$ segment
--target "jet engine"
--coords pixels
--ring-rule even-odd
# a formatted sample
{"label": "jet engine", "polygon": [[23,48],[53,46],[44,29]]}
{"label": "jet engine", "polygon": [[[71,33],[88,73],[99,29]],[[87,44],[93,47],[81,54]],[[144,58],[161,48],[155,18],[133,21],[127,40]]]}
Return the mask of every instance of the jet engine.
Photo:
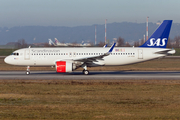
{"label": "jet engine", "polygon": [[56,64],[56,71],[59,73],[71,72],[76,69],[75,63],[74,65],[72,62],[62,61],[57,61]]}

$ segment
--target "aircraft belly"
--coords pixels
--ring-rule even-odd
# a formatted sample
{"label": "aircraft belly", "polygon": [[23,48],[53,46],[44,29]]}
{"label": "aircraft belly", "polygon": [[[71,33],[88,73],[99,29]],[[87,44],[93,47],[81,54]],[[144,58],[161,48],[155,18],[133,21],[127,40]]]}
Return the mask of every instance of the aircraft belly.
{"label": "aircraft belly", "polygon": [[117,57],[111,57],[110,59],[110,57],[106,59],[105,60],[105,65],[120,65],[131,64],[138,61],[137,58],[133,57],[123,56],[117,56],[119,57],[115,56]]}
{"label": "aircraft belly", "polygon": [[37,57],[35,58],[36,57],[32,58],[29,60],[24,60],[24,59],[19,61],[20,64],[18,65],[25,66],[50,66],[54,65],[53,61],[52,63],[53,59],[50,60],[41,58],[42,57]]}
{"label": "aircraft belly", "polygon": [[123,56],[109,57],[105,58],[105,62],[104,60],[105,65],[123,65],[132,64],[145,61],[157,58],[165,55],[160,55],[162,56],[154,54],[149,54],[147,55],[146,55],[142,58],[144,59],[139,59],[138,56]]}

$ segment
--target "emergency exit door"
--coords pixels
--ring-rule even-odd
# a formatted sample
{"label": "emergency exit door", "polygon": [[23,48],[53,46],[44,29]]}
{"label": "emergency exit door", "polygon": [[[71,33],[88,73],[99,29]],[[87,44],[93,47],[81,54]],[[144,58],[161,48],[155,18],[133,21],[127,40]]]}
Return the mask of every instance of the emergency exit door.
{"label": "emergency exit door", "polygon": [[30,50],[25,50],[24,57],[25,60],[30,60]]}
{"label": "emergency exit door", "polygon": [[143,50],[142,49],[138,49],[138,59],[143,59]]}

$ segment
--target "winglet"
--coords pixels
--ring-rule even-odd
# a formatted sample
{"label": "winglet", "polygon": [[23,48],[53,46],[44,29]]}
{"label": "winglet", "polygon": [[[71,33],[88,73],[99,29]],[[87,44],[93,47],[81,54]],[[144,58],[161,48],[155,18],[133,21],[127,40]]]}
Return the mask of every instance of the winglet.
{"label": "winglet", "polygon": [[114,43],[109,50],[108,53],[111,53],[113,50],[116,44],[117,43]]}
{"label": "winglet", "polygon": [[106,44],[102,47],[105,48],[107,47],[107,44]]}

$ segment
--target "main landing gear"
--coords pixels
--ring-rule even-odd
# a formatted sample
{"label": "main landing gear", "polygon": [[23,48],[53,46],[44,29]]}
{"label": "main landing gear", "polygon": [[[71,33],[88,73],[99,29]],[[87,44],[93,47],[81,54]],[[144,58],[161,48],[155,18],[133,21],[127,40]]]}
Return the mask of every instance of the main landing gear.
{"label": "main landing gear", "polygon": [[89,73],[89,71],[87,69],[87,65],[85,64],[81,67],[84,68],[83,73],[84,75],[88,75]]}
{"label": "main landing gear", "polygon": [[27,75],[31,74],[30,73],[30,66],[27,66],[26,76]]}
{"label": "main landing gear", "polygon": [[89,73],[89,71],[87,70],[83,70],[83,74],[86,75],[90,74]]}

